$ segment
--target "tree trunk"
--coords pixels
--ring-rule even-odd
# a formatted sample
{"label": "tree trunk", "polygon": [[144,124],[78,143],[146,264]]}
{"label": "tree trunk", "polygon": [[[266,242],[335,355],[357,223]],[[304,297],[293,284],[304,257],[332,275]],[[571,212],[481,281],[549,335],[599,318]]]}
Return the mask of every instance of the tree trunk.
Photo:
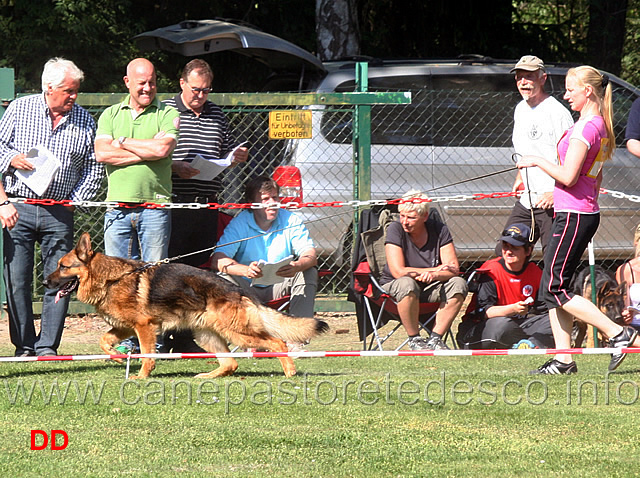
{"label": "tree trunk", "polygon": [[359,32],[354,0],[316,0],[316,29],[318,56],[321,60],[329,60],[358,55],[360,50]]}
{"label": "tree trunk", "polygon": [[621,72],[621,61],[625,37],[626,15],[629,0],[589,0],[589,23],[587,55],[592,66],[617,74]]}

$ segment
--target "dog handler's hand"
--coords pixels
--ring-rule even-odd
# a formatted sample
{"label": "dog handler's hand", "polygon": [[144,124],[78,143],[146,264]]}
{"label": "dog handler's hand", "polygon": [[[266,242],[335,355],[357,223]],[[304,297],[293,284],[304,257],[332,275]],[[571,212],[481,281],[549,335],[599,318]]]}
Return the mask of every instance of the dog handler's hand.
{"label": "dog handler's hand", "polygon": [[537,161],[535,161],[539,158],[535,156],[526,155],[528,156],[523,156],[517,161],[516,166],[519,170],[520,169],[537,166]]}
{"label": "dog handler's hand", "polygon": [[19,216],[13,204],[10,203],[0,206],[0,222],[4,228],[12,229],[16,224],[18,220]]}

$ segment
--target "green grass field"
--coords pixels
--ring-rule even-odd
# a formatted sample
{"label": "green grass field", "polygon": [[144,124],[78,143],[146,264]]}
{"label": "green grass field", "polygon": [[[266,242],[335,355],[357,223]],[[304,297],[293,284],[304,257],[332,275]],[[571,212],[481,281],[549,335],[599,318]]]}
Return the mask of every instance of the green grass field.
{"label": "green grass field", "polygon": [[[286,379],[277,359],[240,359],[236,376],[216,380],[198,381],[192,375],[215,368],[214,360],[160,360],[151,380],[124,381],[124,366],[109,362],[0,363],[0,464],[1,476],[165,476],[268,477],[293,476],[326,477],[367,476],[637,476],[640,439],[638,423],[640,355],[632,354],[616,373],[606,376],[608,356],[577,356],[580,373],[572,376],[531,376],[527,374],[548,357],[426,357],[297,359],[298,376]],[[69,445],[63,450],[30,450],[31,430],[65,430]],[[94,345],[65,346],[64,353],[98,353]],[[6,346],[0,352],[6,356],[12,351]]]}

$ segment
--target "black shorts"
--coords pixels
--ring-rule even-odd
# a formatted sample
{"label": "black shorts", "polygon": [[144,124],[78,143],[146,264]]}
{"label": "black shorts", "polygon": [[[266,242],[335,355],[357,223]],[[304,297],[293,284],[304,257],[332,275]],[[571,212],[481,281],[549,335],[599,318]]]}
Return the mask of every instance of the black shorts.
{"label": "black shorts", "polygon": [[572,212],[557,212],[552,227],[552,233],[544,257],[544,266],[539,295],[541,300],[545,302],[550,309],[562,306],[572,298],[574,294],[569,288],[572,277],[580,263],[581,257],[598,228],[600,220],[600,214],[584,214]]}

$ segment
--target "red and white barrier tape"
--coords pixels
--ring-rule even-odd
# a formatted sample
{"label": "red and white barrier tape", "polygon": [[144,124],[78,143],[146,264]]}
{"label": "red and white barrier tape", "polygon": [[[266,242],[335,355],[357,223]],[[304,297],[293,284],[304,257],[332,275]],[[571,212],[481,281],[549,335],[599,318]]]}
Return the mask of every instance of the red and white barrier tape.
{"label": "red and white barrier tape", "polygon": [[[134,204],[111,201],[80,201],[22,198],[10,198],[11,202],[18,203],[44,205],[60,205],[81,207],[130,208],[142,207],[154,209],[257,209],[274,206],[266,206],[260,203],[156,203],[146,202],[138,204]],[[427,199],[417,198],[404,199],[402,198],[386,200],[358,200],[302,203],[294,201],[278,204],[279,207],[287,209],[316,208],[330,207],[334,208],[349,207],[357,208],[362,207],[392,205],[407,202],[437,202],[477,200],[492,198],[516,197],[519,193],[509,192],[495,192],[493,193],[478,193],[463,195],[432,197]]]}
{"label": "red and white barrier tape", "polygon": [[303,358],[356,357],[401,357],[424,356],[443,356],[447,357],[464,356],[481,356],[544,355],[566,354],[579,355],[591,355],[621,353],[640,353],[640,348],[573,348],[569,349],[505,349],[483,350],[433,350],[413,351],[408,350],[392,351],[311,351],[289,352],[251,352],[217,353],[171,353],[100,355],[70,355],[15,357],[0,357],[0,362],[40,362],[63,361],[75,361],[148,358],[161,359],[259,358],[276,358],[280,357]]}
{"label": "red and white barrier tape", "polygon": [[[349,207],[357,208],[362,207],[392,205],[396,205],[406,202],[416,203],[421,202],[460,202],[470,200],[476,200],[515,197],[519,196],[521,192],[495,192],[491,193],[484,193],[462,194],[450,196],[431,197],[427,199],[419,198],[411,198],[407,199],[401,198],[384,200],[384,199],[337,201],[323,202],[300,202],[294,201],[278,204],[279,207],[287,209],[316,208],[330,207],[334,208]],[[43,205],[59,205],[83,207],[127,208],[142,207],[148,208],[169,209],[258,209],[267,207],[260,203],[157,203],[146,202],[138,204],[134,204],[111,201],[80,201],[24,198],[11,198],[10,202]],[[614,198],[623,199],[633,202],[640,202],[640,196],[602,188],[599,193],[609,195]]]}

